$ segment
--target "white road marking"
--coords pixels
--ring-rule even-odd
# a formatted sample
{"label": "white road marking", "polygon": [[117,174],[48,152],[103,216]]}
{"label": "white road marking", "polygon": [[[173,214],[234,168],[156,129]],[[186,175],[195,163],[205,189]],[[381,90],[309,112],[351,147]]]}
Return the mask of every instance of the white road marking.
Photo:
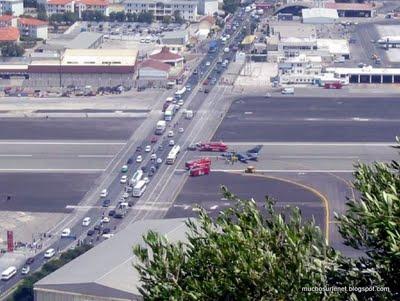
{"label": "white road marking", "polygon": [[115,156],[113,155],[93,155],[95,154],[91,155],[90,154],[88,155],[78,155],[79,158],[112,158]]}
{"label": "white road marking", "polygon": [[94,208],[101,209],[101,208],[105,209],[107,209],[101,206],[86,206],[72,205],[68,205],[64,208],[69,209],[77,209],[86,210]]}
{"label": "white road marking", "polygon": [[46,141],[0,141],[1,146],[2,145],[124,145],[127,143],[121,142],[66,142]]}
{"label": "white road marking", "polygon": [[0,154],[0,157],[31,157],[34,155],[28,154]]}
{"label": "white road marking", "polygon": [[18,169],[6,169],[2,168],[1,170],[0,168],[0,172],[57,172],[61,173],[66,172],[101,172],[105,170],[103,169],[50,169],[52,168],[46,169],[26,169],[22,168]]}
{"label": "white road marking", "polygon": [[321,142],[228,142],[224,141],[225,144],[232,146],[248,146],[252,145],[275,146],[329,146],[377,146],[382,147],[395,146],[395,144],[393,143],[377,142],[365,142],[367,143],[359,142],[342,142],[338,143],[332,142],[325,142],[327,143]]}
{"label": "white road marking", "polygon": [[279,158],[290,159],[357,159],[360,157],[356,156],[321,156],[315,155],[317,156],[312,155],[304,156],[288,155],[290,156],[278,156]]}
{"label": "white road marking", "polygon": [[[325,169],[327,170],[321,169],[315,170],[309,169],[311,170],[303,169],[286,169],[288,170],[282,169],[256,169],[256,172],[260,172],[279,173],[352,173],[355,171],[352,169],[347,170],[345,169]],[[244,168],[242,169],[213,169],[210,171],[215,172],[244,172]]]}

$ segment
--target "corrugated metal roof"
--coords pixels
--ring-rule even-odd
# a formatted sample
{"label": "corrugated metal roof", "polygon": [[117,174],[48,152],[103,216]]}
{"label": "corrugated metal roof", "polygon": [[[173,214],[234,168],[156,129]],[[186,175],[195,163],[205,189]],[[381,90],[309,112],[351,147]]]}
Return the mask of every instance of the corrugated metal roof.
{"label": "corrugated metal roof", "polygon": [[324,8],[311,8],[309,9],[303,9],[302,11],[302,15],[303,19],[314,18],[320,18],[339,19],[338,14],[336,9]]}
{"label": "corrugated metal roof", "polygon": [[132,252],[132,246],[143,243],[142,235],[146,233],[151,229],[165,236],[172,242],[185,241],[187,228],[184,222],[187,219],[166,219],[164,220],[149,220],[139,221],[131,224],[111,238],[105,241],[51,274],[36,283],[35,290],[43,290],[50,289],[54,291],[67,292],[74,294],[85,294],[95,296],[103,296],[119,298],[125,296],[132,299],[137,299],[140,294],[138,288],[140,286],[139,275],[132,264],[136,263],[137,259]]}
{"label": "corrugated metal roof", "polygon": [[80,32],[75,38],[70,41],[66,47],[66,48],[71,49],[82,49],[89,48],[100,39],[102,38],[103,34],[92,32]]}

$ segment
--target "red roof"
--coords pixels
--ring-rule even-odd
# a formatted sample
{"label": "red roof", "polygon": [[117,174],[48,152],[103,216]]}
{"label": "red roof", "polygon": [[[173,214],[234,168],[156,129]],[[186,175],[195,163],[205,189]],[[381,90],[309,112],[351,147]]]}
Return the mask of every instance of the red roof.
{"label": "red roof", "polygon": [[172,61],[182,59],[182,58],[183,57],[178,54],[171,52],[168,47],[164,46],[159,53],[158,53],[151,55],[150,54],[150,59],[164,61]]}
{"label": "red roof", "polygon": [[17,41],[20,37],[20,34],[18,29],[14,27],[3,27],[5,28],[0,28],[0,42],[13,42]]}
{"label": "red roof", "polygon": [[48,22],[37,19],[31,18],[19,18],[18,20],[18,24],[20,24],[28,26],[40,26],[47,25],[48,23]]}
{"label": "red roof", "polygon": [[374,9],[373,5],[372,4],[364,3],[338,3],[330,2],[325,4],[325,8],[328,8],[340,10],[370,10]]}
{"label": "red roof", "polygon": [[167,72],[170,70],[171,66],[167,64],[156,60],[155,60],[150,59],[143,61],[140,66],[140,68],[147,67],[155,69],[160,70]]}
{"label": "red roof", "polygon": [[7,22],[11,21],[14,17],[10,15],[0,15],[0,22]]}
{"label": "red roof", "polygon": [[70,3],[74,0],[48,0],[47,4],[52,5],[65,5]]}
{"label": "red roof", "polygon": [[108,6],[108,2],[103,0],[80,0],[77,2],[84,4],[88,6]]}

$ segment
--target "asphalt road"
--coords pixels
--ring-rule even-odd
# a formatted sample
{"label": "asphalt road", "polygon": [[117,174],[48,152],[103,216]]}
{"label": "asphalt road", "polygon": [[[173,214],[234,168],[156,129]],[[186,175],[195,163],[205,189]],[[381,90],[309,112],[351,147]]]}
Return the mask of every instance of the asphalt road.
{"label": "asphalt road", "polygon": [[144,119],[142,118],[52,118],[34,119],[26,118],[22,119],[12,118],[0,118],[0,139],[9,140],[52,140],[50,139],[60,140],[123,140],[128,138],[134,129],[138,128]]}
{"label": "asphalt road", "polygon": [[[99,174],[98,173],[84,174],[81,173],[77,174],[62,174],[30,173],[22,175],[18,173],[0,173],[0,210],[5,211],[47,212],[71,212],[71,209],[66,208],[67,205],[76,205],[82,198]],[[7,200],[7,195],[12,198]]]}
{"label": "asphalt road", "polygon": [[400,109],[400,104],[396,98],[342,98],[307,98],[292,96],[288,97],[267,98],[259,97],[242,97],[234,102],[221,125],[214,136],[213,140],[248,142],[266,142],[270,141],[275,142],[393,142],[400,129],[400,119],[398,113]]}
{"label": "asphalt road", "polygon": [[[0,172],[63,172],[100,172],[104,170],[112,159],[120,150],[125,145],[125,141],[114,141],[110,140],[106,141],[86,141],[78,140],[72,141],[54,140],[40,141],[35,140],[31,141],[0,141]],[[34,194],[34,190],[30,193]]]}
{"label": "asphalt road", "polygon": [[319,196],[301,186],[274,178],[259,176],[247,176],[243,174],[239,174],[220,172],[213,172],[208,176],[188,178],[181,192],[173,205],[167,213],[166,218],[188,217],[197,216],[196,208],[197,204],[206,209],[211,216],[216,217],[220,211],[232,206],[232,203],[222,198],[220,190],[220,185],[225,185],[228,189],[239,197],[246,199],[253,198],[262,209],[267,195],[275,200],[278,210],[282,210],[286,206],[298,206],[302,211],[304,219],[310,221],[313,217],[323,231],[325,227],[324,220],[324,210],[322,201]]}

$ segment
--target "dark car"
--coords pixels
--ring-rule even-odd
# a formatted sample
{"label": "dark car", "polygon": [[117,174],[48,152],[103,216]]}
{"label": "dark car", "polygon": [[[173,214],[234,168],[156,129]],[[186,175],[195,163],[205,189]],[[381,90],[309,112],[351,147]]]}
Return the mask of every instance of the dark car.
{"label": "dark car", "polygon": [[124,217],[123,213],[119,212],[120,213],[116,213],[114,216],[114,218],[121,219]]}
{"label": "dark car", "polygon": [[93,236],[95,233],[95,231],[91,229],[92,230],[88,230],[87,235],[88,236]]}
{"label": "dark car", "polygon": [[111,232],[111,229],[109,228],[105,228],[102,230],[102,234],[107,234]]}
{"label": "dark car", "polygon": [[128,166],[130,163],[131,165],[133,161],[132,158],[129,158],[127,161]]}
{"label": "dark car", "polygon": [[187,150],[193,151],[197,150],[197,145],[195,144],[190,144],[187,148]]}
{"label": "dark car", "polygon": [[108,212],[108,216],[112,217],[113,216],[115,215],[115,210],[111,210]]}
{"label": "dark car", "polygon": [[100,231],[102,227],[99,223],[98,225],[95,225],[94,228],[95,231]]}
{"label": "dark car", "polygon": [[134,202],[132,201],[128,201],[128,207],[132,207],[134,204]]}
{"label": "dark car", "polygon": [[28,265],[32,264],[35,260],[35,258],[33,257],[29,257],[26,261],[26,265]]}
{"label": "dark car", "polygon": [[207,87],[204,91],[204,93],[209,93],[210,91]]}
{"label": "dark car", "polygon": [[147,172],[147,166],[144,166],[141,168],[144,173]]}
{"label": "dark car", "polygon": [[157,137],[155,136],[154,135],[151,139],[151,143],[156,143],[157,141]]}
{"label": "dark car", "polygon": [[163,145],[161,143],[158,147],[158,150],[162,151],[163,149]]}
{"label": "dark car", "polygon": [[136,149],[136,152],[141,152],[142,151],[142,147],[140,146],[139,145]]}
{"label": "dark car", "polygon": [[110,205],[111,201],[109,199],[105,199],[104,201],[103,199],[102,207],[108,207]]}

